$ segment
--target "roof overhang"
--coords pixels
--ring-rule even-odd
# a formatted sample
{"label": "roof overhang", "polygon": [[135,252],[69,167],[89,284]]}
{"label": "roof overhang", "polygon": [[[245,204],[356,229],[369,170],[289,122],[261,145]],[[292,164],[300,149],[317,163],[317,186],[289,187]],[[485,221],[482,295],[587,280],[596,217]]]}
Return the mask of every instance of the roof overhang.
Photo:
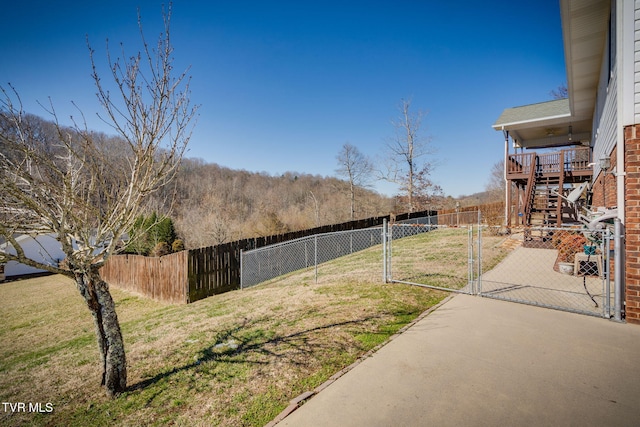
{"label": "roof overhang", "polygon": [[567,76],[568,99],[557,100],[505,109],[492,128],[509,131],[516,147],[529,148],[541,148],[581,144],[590,145],[593,119],[599,79],[607,35],[610,12],[610,0],[561,0],[560,5]]}

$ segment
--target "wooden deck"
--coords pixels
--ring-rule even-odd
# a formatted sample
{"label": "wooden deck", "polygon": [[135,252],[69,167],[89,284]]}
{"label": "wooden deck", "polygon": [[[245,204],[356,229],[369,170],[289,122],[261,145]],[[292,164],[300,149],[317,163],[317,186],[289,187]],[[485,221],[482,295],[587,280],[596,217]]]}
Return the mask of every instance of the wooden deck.
{"label": "wooden deck", "polygon": [[511,181],[520,181],[524,184],[532,175],[532,167],[534,174],[544,176],[565,175],[564,183],[582,182],[592,176],[593,170],[590,165],[591,161],[590,147],[575,147],[551,153],[545,153],[539,154],[535,152],[528,153],[512,154],[508,155],[507,162],[507,179]]}
{"label": "wooden deck", "polygon": [[568,205],[566,201],[560,199],[559,194],[567,194],[570,190],[572,185],[591,180],[593,172],[591,161],[591,148],[581,146],[568,148],[554,152],[509,154],[505,160],[506,166],[506,177],[513,191],[507,192],[507,205],[510,207],[507,214],[507,225],[530,225],[535,222],[541,225],[549,225],[554,224],[559,226],[565,221],[573,221],[577,216],[574,206]]}

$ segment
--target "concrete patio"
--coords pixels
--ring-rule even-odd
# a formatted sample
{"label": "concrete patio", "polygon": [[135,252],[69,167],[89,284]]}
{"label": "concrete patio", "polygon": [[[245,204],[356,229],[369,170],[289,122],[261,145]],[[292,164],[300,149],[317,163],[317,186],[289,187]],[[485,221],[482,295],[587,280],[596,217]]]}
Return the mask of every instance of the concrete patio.
{"label": "concrete patio", "polygon": [[640,353],[640,327],[587,316],[467,295],[457,295],[322,390],[280,422],[277,426],[418,426],[431,425],[454,426],[558,426],[562,425],[591,426],[636,426],[640,417],[640,365],[637,361]]}
{"label": "concrete patio", "polygon": [[[511,252],[502,262],[482,275],[482,293],[495,298],[528,302],[543,306],[554,307],[596,316],[602,316],[605,299],[605,291],[602,278],[597,276],[577,276],[564,274],[554,271],[554,266],[557,256],[557,250],[549,249],[518,247]],[[598,304],[598,308],[585,291],[585,286]],[[610,305],[613,305],[613,294],[610,298]]]}

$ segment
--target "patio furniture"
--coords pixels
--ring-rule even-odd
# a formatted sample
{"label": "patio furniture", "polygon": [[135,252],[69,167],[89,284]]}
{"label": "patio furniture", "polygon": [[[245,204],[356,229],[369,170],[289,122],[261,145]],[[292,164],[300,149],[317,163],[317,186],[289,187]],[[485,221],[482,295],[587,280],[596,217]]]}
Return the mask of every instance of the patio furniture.
{"label": "patio furniture", "polygon": [[575,188],[566,196],[563,195],[561,191],[560,192],[553,190],[551,190],[552,193],[560,197],[569,203],[574,206],[580,198],[586,189],[588,189],[590,185],[588,181],[582,183]]}

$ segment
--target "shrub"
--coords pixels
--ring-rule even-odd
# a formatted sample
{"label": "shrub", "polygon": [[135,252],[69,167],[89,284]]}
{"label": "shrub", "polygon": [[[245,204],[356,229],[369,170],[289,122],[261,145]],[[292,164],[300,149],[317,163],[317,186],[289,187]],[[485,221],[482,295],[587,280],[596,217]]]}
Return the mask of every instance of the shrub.
{"label": "shrub", "polygon": [[582,252],[587,241],[585,237],[581,234],[573,233],[565,231],[561,231],[562,235],[557,238],[555,234],[552,240],[558,251],[558,260],[561,262],[566,262],[573,263],[577,253]]}
{"label": "shrub", "polygon": [[163,242],[158,242],[150,254],[152,256],[162,256],[171,253],[171,249],[168,244],[169,243]]}
{"label": "shrub", "polygon": [[499,235],[504,229],[503,225],[504,221],[504,204],[500,203],[494,203],[481,206],[482,211],[482,215],[485,222],[489,227],[490,232],[494,235]]}
{"label": "shrub", "polygon": [[141,255],[145,255],[156,256],[157,250],[163,250],[166,248],[158,248],[161,243],[166,242],[168,249],[166,253],[171,253],[173,243],[176,239],[176,232],[171,218],[157,215],[154,211],[150,216],[146,216],[142,215],[137,218],[133,226],[129,232],[130,239],[124,251],[126,253],[135,253]]}
{"label": "shrub", "polygon": [[572,234],[565,230],[554,231],[551,237],[551,242],[553,246],[555,249],[559,249],[561,243],[564,238],[571,235]]}
{"label": "shrub", "polygon": [[177,252],[185,250],[185,246],[184,243],[181,239],[178,239],[174,240],[171,246],[172,250],[172,252]]}

